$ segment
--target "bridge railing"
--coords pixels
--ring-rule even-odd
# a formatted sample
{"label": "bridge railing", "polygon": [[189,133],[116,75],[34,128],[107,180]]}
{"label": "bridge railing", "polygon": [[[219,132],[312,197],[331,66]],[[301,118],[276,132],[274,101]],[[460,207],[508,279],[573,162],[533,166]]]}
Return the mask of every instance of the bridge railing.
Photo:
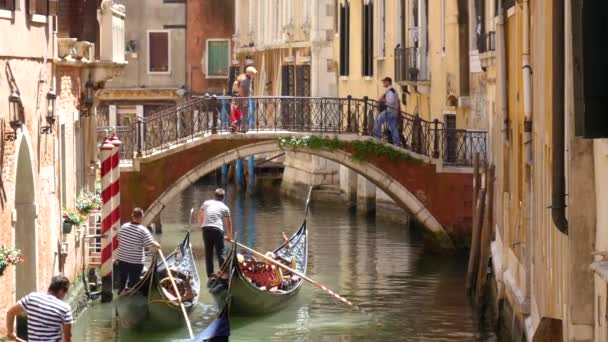
{"label": "bridge railing", "polygon": [[[242,108],[248,108],[246,117],[248,130],[257,132],[282,131],[341,134],[346,133],[374,136],[376,123],[382,109],[378,102],[367,98],[359,99],[351,98],[269,97],[237,98],[218,96],[211,97],[207,96],[193,99],[185,103],[159,111],[139,120],[131,126],[117,128],[117,133],[123,142],[123,159],[130,159],[136,156],[146,156],[158,151],[163,150],[203,135],[228,132],[230,128],[232,105],[237,104]],[[445,129],[443,123],[438,121],[427,121],[416,115],[401,112],[399,123],[401,146],[410,151],[426,156],[443,159],[444,163],[457,166],[472,166],[473,155],[478,151],[484,158],[486,147],[486,132],[449,129]],[[385,134],[382,126],[379,138],[390,142],[390,134]]]}

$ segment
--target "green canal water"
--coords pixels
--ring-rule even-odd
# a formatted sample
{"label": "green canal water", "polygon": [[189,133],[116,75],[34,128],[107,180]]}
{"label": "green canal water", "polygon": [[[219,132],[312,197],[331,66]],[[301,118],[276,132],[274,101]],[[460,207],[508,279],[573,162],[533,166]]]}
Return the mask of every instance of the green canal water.
{"label": "green canal water", "polygon": [[[463,256],[441,257],[426,253],[420,236],[401,225],[356,215],[345,209],[312,203],[309,219],[310,238],[308,275],[340,293],[366,310],[369,314],[360,314],[313,287],[305,284],[296,298],[283,311],[267,316],[232,319],[232,341],[494,341],[497,337],[486,332],[468,303],[464,288],[466,260]],[[304,205],[302,201],[290,200],[278,195],[278,188],[251,195],[241,194],[229,188],[227,203],[231,209],[236,232],[240,241],[263,251],[270,250],[280,243],[282,230],[289,234],[300,226]],[[147,325],[139,330],[123,329],[114,317],[112,304],[93,304],[76,321],[73,341],[177,341],[187,339],[186,328],[164,332]],[[184,191],[165,209],[162,217],[164,234],[156,236],[166,253],[171,251],[186,234],[189,211],[211,196],[213,186],[197,184]],[[203,284],[199,305],[190,316],[195,332],[205,328],[217,315],[218,309]],[[201,232],[194,227],[192,238],[201,278],[205,276]]]}

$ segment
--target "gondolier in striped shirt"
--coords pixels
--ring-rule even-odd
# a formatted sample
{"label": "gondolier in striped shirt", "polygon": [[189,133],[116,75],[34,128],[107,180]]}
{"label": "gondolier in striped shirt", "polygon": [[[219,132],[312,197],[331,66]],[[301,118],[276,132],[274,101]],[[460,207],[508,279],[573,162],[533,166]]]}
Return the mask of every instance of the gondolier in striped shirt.
{"label": "gondolier in striped shirt", "polygon": [[62,301],[69,288],[70,284],[69,280],[63,275],[53,277],[47,293],[41,293],[33,292],[20,299],[17,303],[7,311],[6,322],[7,337],[12,341],[17,340],[14,330],[15,317],[22,314],[26,314],[28,320],[27,325],[27,340],[31,342],[71,342],[71,326],[73,318],[70,306],[66,303]]}
{"label": "gondolier in striped shirt", "polygon": [[225,259],[223,255],[224,251],[224,232],[227,239],[232,239],[232,225],[229,208],[223,202],[225,195],[225,191],[219,187],[214,194],[214,199],[208,200],[204,202],[199,210],[198,217],[198,221],[202,228],[205,253],[206,269],[208,277],[212,276],[214,272],[213,255],[213,251],[215,250],[220,267],[224,263]]}
{"label": "gondolier in striped shirt", "polygon": [[145,226],[141,225],[143,219],[144,211],[140,208],[135,208],[132,213],[131,222],[124,224],[119,231],[118,236],[119,243],[117,253],[117,260],[120,282],[119,293],[138,282],[141,276],[143,270],[145,253],[145,249],[160,249],[159,243],[154,240],[149,231]]}

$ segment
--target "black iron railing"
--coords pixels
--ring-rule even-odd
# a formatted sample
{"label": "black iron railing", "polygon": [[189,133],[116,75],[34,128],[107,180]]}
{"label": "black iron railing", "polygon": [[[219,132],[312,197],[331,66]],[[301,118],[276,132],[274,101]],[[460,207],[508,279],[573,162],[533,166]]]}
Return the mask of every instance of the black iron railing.
{"label": "black iron railing", "polygon": [[[152,114],[139,120],[133,126],[116,128],[116,133],[123,143],[121,154],[122,159],[131,159],[135,156],[146,156],[201,136],[229,131],[231,104],[238,102],[243,107],[248,108],[249,131],[262,132],[283,131],[316,133],[357,134],[365,136],[375,136],[375,132],[379,131],[378,139],[393,142],[387,133],[388,125],[375,129],[376,123],[381,114],[379,103],[368,98],[356,99],[351,97],[341,98],[281,97],[253,97],[247,99],[215,96],[196,98],[187,102]],[[398,123],[400,146],[409,151],[425,156],[442,159],[447,164],[461,166],[472,166],[473,155],[478,151],[484,159],[486,148],[486,133],[479,131],[453,130],[445,129],[442,122],[425,120],[416,115],[400,112]],[[102,140],[109,127],[98,127],[98,141]]]}
{"label": "black iron railing", "polygon": [[427,81],[431,78],[429,76],[428,59],[428,53],[423,49],[411,47],[409,48],[396,47],[395,50],[395,78],[397,82],[410,81],[412,82],[417,81]]}

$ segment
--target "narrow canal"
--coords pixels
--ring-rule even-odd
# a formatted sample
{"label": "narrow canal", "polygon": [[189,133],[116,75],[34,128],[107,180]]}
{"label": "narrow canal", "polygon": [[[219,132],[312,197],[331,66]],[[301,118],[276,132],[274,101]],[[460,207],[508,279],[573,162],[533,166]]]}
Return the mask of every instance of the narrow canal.
{"label": "narrow canal", "polygon": [[[465,257],[460,256],[445,258],[425,253],[421,238],[401,225],[355,215],[342,208],[313,203],[309,218],[309,275],[339,292],[369,312],[368,315],[356,312],[309,285],[305,285],[295,300],[284,310],[269,316],[233,319],[231,341],[495,341],[496,337],[482,328],[469,305],[464,290]],[[236,231],[239,240],[262,251],[271,250],[281,242],[281,232],[291,233],[300,226],[304,205],[302,201],[290,200],[276,194],[278,188],[251,196],[229,189],[227,203],[231,208]],[[148,326],[136,331],[123,329],[113,316],[112,304],[97,304],[90,307],[75,323],[74,341],[173,341],[187,338],[187,330],[158,331]],[[164,251],[170,252],[186,234],[190,208],[199,206],[202,200],[211,197],[214,186],[199,184],[186,190],[165,209],[162,217],[164,233],[155,237],[161,242]],[[215,303],[203,284],[201,298],[197,308],[191,315],[194,331],[200,331],[212,321],[217,313]],[[193,241],[200,274],[204,278],[202,239],[199,229],[193,228]]]}

